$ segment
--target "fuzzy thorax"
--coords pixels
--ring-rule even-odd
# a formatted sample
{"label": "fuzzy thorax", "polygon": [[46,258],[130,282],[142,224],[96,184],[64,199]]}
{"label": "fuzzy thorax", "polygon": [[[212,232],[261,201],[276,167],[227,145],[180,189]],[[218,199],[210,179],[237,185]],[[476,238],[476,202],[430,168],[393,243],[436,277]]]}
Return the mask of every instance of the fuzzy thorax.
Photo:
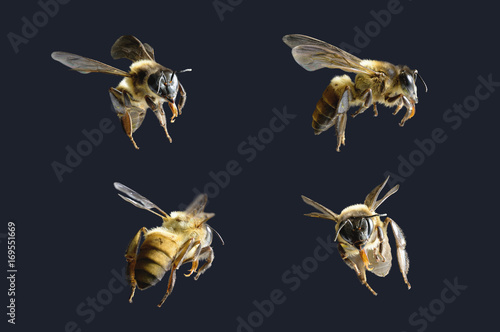
{"label": "fuzzy thorax", "polygon": [[351,218],[367,216],[373,215],[373,212],[364,204],[354,204],[343,209],[339,217],[340,222],[341,221],[346,220]]}

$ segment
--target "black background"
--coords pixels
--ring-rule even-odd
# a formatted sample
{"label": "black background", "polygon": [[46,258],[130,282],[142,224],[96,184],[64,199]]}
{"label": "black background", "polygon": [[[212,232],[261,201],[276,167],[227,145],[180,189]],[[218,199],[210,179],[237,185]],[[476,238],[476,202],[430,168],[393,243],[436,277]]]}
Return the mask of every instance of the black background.
{"label": "black background", "polygon": [[[3,14],[4,48],[2,134],[2,234],[7,233],[7,221],[16,222],[16,325],[9,328],[23,329],[42,327],[61,332],[74,323],[83,331],[126,330],[238,330],[237,317],[256,319],[254,301],[269,300],[271,291],[279,288],[287,299],[253,329],[257,331],[296,330],[339,330],[436,331],[491,327],[495,316],[489,302],[499,294],[496,279],[498,216],[496,208],[498,177],[498,91],[493,92],[455,129],[442,118],[447,110],[475,95],[479,75],[499,82],[496,10],[481,1],[440,3],[402,0],[390,23],[375,33],[356,55],[417,68],[430,88],[426,94],[420,84],[416,114],[402,129],[397,125],[403,116],[381,106],[376,119],[370,109],[355,119],[348,119],[346,147],[335,153],[336,138],[333,129],[315,137],[311,128],[311,112],[330,79],[341,71],[322,70],[308,73],[295,63],[281,36],[300,32],[339,46],[342,42],[355,45],[356,26],[362,30],[375,19],[370,12],[385,9],[390,1],[233,1],[233,7],[220,18],[211,1],[72,1],[64,5],[15,53],[6,35],[10,32],[21,35],[22,17],[32,18],[42,8],[34,1],[10,2]],[[214,238],[215,264],[197,281],[182,276],[188,267],[180,269],[175,289],[162,308],[155,307],[166,289],[166,281],[144,292],[138,291],[132,304],[128,304],[128,287],[107,299],[114,271],[121,271],[125,265],[123,254],[128,242],[141,227],[160,226],[160,219],[121,200],[113,187],[114,180],[126,184],[170,212],[191,201],[194,191],[214,182],[208,173],[222,171],[232,159],[238,162],[242,171],[212,195],[206,210],[217,214],[210,224],[222,234],[226,245]],[[326,239],[334,225],[302,216],[313,210],[300,200],[302,193],[338,212],[350,204],[362,202],[366,194],[382,181],[387,170],[397,175],[401,161],[419,153],[415,140],[429,139],[434,129],[441,128],[447,138],[400,182],[402,188],[377,210],[395,219],[407,235],[412,290],[407,291],[395,260],[391,273],[383,279],[368,273],[368,282],[380,295],[372,296],[335,252],[325,261],[320,262],[294,292],[282,276],[305,260],[310,263],[319,238]],[[118,84],[120,78],[101,74],[79,75],[49,58],[52,51],[60,50],[87,56],[126,70],[129,60],[112,60],[108,52],[116,38],[129,33],[154,46],[158,62],[173,69],[193,68],[192,72],[178,76],[189,94],[185,110],[174,124],[167,124],[174,143],[170,144],[151,112],[134,136],[141,150],[134,149],[112,112],[107,89]],[[65,162],[68,146],[74,149],[86,138],[81,131],[96,129],[104,118],[110,118],[114,128],[71,173],[65,173],[59,182],[51,164]],[[250,160],[237,147],[269,126],[274,108],[297,116]],[[468,287],[452,302],[439,307],[445,279]],[[430,305],[442,313],[419,324],[409,322],[412,314]],[[99,295],[106,303],[91,315],[86,301]],[[6,238],[0,238],[3,258],[2,269],[7,271]],[[2,306],[6,312],[8,285],[4,278]],[[394,256],[394,238],[389,234]]]}

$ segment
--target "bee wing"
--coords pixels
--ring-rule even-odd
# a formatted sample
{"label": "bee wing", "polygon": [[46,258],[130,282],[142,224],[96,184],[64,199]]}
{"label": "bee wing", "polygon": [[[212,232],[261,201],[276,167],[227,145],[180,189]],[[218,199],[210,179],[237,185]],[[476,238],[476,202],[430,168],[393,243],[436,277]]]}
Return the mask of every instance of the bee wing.
{"label": "bee wing", "polygon": [[212,215],[213,217],[213,214],[205,213],[203,211],[207,203],[208,199],[207,195],[205,194],[200,194],[192,201],[186,209],[185,211],[186,215],[190,216],[191,217],[206,215]]}
{"label": "bee wing", "polygon": [[168,214],[163,211],[159,207],[143,196],[139,194],[133,190],[122,184],[118,182],[114,182],[114,187],[119,191],[127,195],[128,197],[118,194],[121,198],[135,206],[139,208],[147,210],[158,215],[160,215],[155,212],[151,209],[156,209],[161,212],[164,216],[168,217]]}
{"label": "bee wing", "polygon": [[143,44],[140,40],[135,37],[131,35],[120,36],[113,45],[111,49],[111,56],[115,59],[126,58],[134,62],[141,60],[155,60],[154,53],[154,49],[148,44]]}
{"label": "bee wing", "polygon": [[98,61],[74,54],[65,52],[57,52],[53,52],[51,55],[53,59],[72,69],[81,73],[85,74],[93,72],[98,72],[111,74],[126,77],[130,75],[126,72],[103,63]]}
{"label": "bee wing", "polygon": [[396,192],[399,188],[399,184],[390,189],[382,199],[378,200],[377,200],[380,193],[385,186],[389,179],[389,175],[384,182],[373,189],[366,197],[364,203],[371,211],[375,211],[387,198]]}
{"label": "bee wing", "polygon": [[381,245],[382,250],[381,254],[382,258],[377,259],[374,254],[373,250],[368,251],[368,257],[369,261],[373,268],[371,272],[380,277],[385,277],[389,272],[391,268],[392,264],[392,259],[391,248],[386,235]]}
{"label": "bee wing", "polygon": [[362,60],[355,56],[337,47],[317,39],[308,36],[297,34],[283,36],[283,41],[292,48],[292,54],[297,63],[305,69],[309,71],[314,71],[323,68],[340,69],[348,72],[369,74],[370,75],[376,75],[376,72],[361,65],[360,63]]}
{"label": "bee wing", "polygon": [[302,195],[301,197],[305,203],[313,207],[322,212],[322,213],[313,212],[313,213],[306,214],[306,216],[320,218],[332,220],[336,222],[338,222],[339,218],[339,216],[332,211],[320,204],[307,197]]}

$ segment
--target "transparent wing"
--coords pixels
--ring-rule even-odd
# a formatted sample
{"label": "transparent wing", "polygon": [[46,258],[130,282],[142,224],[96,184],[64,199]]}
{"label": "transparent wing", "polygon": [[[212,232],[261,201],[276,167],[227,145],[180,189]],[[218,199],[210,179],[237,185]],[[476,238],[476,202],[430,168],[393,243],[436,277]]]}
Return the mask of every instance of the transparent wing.
{"label": "transparent wing", "polygon": [[209,215],[211,214],[206,213],[202,213],[207,203],[208,199],[206,194],[200,194],[193,200],[186,209],[185,211],[186,215],[193,217],[202,214]]}
{"label": "transparent wing", "polygon": [[164,216],[168,217],[168,214],[166,213],[148,199],[131,189],[124,185],[118,182],[114,182],[114,187],[119,191],[127,195],[128,197],[118,194],[121,198],[135,206],[139,208],[147,210],[158,215],[156,212],[152,211],[152,209],[156,209],[161,212]]}
{"label": "transparent wing", "polygon": [[81,73],[85,74],[93,72],[98,72],[111,74],[126,77],[130,75],[126,72],[103,63],[98,61],[74,54],[65,52],[57,52],[53,52],[51,55],[53,59],[72,69]]}
{"label": "transparent wing", "polygon": [[[284,43],[288,45],[291,48],[302,45],[312,45],[321,46],[327,48],[332,48],[332,50],[337,50],[338,48],[328,43],[327,43],[315,38],[300,34],[291,34],[289,35],[285,35],[283,38]],[[355,58],[357,58],[355,56],[348,54],[350,53],[344,52],[346,53]]]}
{"label": "transparent wing", "polygon": [[318,203],[305,196],[301,196],[305,203],[313,207],[322,212],[323,213],[318,213],[314,212],[305,215],[307,216],[320,218],[332,220],[336,222],[337,222],[339,216],[329,209]]}
{"label": "transparent wing", "polygon": [[308,36],[297,34],[283,36],[283,40],[288,46],[292,48],[292,54],[297,63],[305,69],[309,71],[314,71],[323,68],[340,69],[348,72],[359,73],[363,73],[371,75],[375,75],[378,73],[361,65],[360,66],[361,59],[337,47],[314,38]]}
{"label": "transparent wing", "polygon": [[135,37],[131,35],[120,36],[113,45],[111,49],[111,56],[115,59],[126,58],[134,62],[141,60],[155,60],[154,55],[154,49],[148,44],[143,44],[140,40]]}
{"label": "transparent wing", "polygon": [[380,193],[383,189],[387,183],[389,179],[389,175],[383,183],[374,188],[366,197],[364,203],[371,211],[375,211],[387,198],[396,192],[399,188],[399,184],[389,190],[383,198],[379,200],[378,199]]}

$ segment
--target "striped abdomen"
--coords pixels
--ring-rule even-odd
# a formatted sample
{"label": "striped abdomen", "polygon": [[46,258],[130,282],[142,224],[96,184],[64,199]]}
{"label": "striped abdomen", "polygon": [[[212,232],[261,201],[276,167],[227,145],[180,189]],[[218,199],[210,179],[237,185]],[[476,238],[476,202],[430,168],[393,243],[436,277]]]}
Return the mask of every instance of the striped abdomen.
{"label": "striped abdomen", "polygon": [[354,89],[354,85],[348,75],[334,77],[330,83],[326,88],[316,106],[313,116],[312,126],[316,135],[317,135],[328,129],[335,124],[337,117],[337,109],[341,98],[347,87]]}
{"label": "striped abdomen", "polygon": [[173,239],[171,235],[158,232],[154,232],[146,235],[145,239],[140,248],[135,267],[135,278],[139,289],[144,289],[153,286],[161,280],[165,274],[170,269],[173,258],[176,255],[178,248],[177,242]]}

